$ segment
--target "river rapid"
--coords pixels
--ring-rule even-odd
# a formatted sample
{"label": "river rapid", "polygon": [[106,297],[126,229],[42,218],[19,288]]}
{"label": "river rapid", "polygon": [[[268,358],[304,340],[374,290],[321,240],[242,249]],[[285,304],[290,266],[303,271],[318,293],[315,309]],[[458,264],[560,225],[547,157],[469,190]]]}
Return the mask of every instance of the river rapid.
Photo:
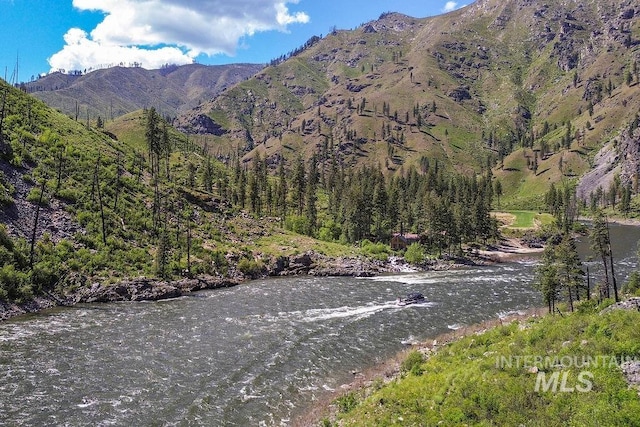
{"label": "river rapid", "polygon": [[[407,342],[425,340],[450,330],[542,304],[539,295],[532,287],[536,257],[528,257],[492,266],[468,267],[440,272],[409,273],[368,278],[335,278],[297,277],[259,280],[232,288],[200,292],[190,296],[159,302],[98,304],[56,309],[0,323],[0,425],[23,426],[57,425],[82,426],[132,425],[227,426],[287,425],[293,417],[305,413],[316,401],[351,380],[353,370],[361,370],[394,356]],[[621,285],[636,263],[635,251],[640,229],[627,226],[611,226],[618,281]],[[413,291],[423,292],[428,303],[398,308],[395,298]],[[591,260],[589,269],[597,276],[599,266]],[[589,246],[585,238],[580,247],[583,252]]]}

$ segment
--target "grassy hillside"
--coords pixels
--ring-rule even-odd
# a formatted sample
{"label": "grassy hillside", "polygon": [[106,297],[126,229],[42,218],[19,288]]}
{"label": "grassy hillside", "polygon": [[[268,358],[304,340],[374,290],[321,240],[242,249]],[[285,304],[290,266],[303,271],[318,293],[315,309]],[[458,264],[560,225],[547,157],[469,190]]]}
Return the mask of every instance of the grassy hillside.
{"label": "grassy hillside", "polygon": [[[618,310],[602,314],[595,313],[593,304],[585,303],[582,312],[562,317],[552,316],[511,323],[443,345],[434,352],[428,352],[425,360],[421,353],[413,352],[403,364],[401,377],[385,385],[379,383],[365,394],[354,392],[337,399],[339,426],[416,425],[464,425],[589,426],[638,425],[640,406],[638,390],[628,386],[620,367],[621,361],[640,358],[640,336],[635,326],[640,319],[640,313],[634,310]],[[556,374],[559,381],[550,380]]]}
{"label": "grassy hillside", "polygon": [[99,116],[104,120],[110,120],[139,109],[154,107],[164,115],[173,117],[180,111],[192,108],[218,94],[227,88],[250,77],[264,67],[259,64],[234,64],[215,66],[207,66],[199,64],[190,64],[182,66],[170,66],[157,70],[148,70],[138,67],[114,67],[96,70],[81,70],[80,75],[72,74],[53,73],[23,85],[24,89],[49,105],[75,118],[76,114],[83,120],[89,119],[94,120]]}
{"label": "grassy hillside", "polygon": [[[453,170],[472,173],[496,164],[495,177],[505,181],[505,200],[514,207],[537,207],[550,184],[575,179],[589,169],[596,149],[613,139],[632,121],[640,109],[638,62],[640,58],[640,15],[625,1],[551,2],[541,5],[536,2],[481,0],[455,12],[431,18],[419,19],[391,13],[351,31],[336,31],[320,39],[312,39],[291,58],[271,65],[253,78],[179,118],[180,127],[189,132],[208,132],[195,124],[205,116],[224,129],[212,137],[212,146],[241,148],[249,159],[258,153],[276,163],[280,158],[329,153],[348,165],[381,165],[387,174],[398,174],[427,158]],[[532,171],[533,159],[537,153],[537,169]]]}
{"label": "grassy hillside", "polygon": [[27,299],[42,292],[61,291],[97,281],[117,281],[128,276],[174,277],[182,275],[188,267],[191,274],[226,275],[243,257],[249,262],[269,263],[272,257],[301,253],[313,247],[319,252],[334,256],[358,254],[358,249],[337,243],[321,242],[283,230],[279,221],[260,219],[243,213],[220,192],[220,185],[229,181],[231,169],[203,153],[203,147],[159,121],[160,132],[166,129],[166,149],[156,161],[157,172],[152,166],[146,135],[149,111],[138,111],[108,123],[106,129],[97,128],[95,122],[77,122],[0,81],[1,128],[0,191],[0,258],[3,262],[0,271],[0,299]]}

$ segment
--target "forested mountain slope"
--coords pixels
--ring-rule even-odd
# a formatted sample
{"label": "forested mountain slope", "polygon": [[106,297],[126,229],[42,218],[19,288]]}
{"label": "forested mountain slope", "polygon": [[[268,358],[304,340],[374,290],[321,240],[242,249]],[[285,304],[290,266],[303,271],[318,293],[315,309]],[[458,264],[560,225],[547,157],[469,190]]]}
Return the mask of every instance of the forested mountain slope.
{"label": "forested mountain slope", "polygon": [[276,61],[253,77],[179,117],[178,126],[186,132],[208,134],[222,146],[239,148],[250,158],[258,151],[274,165],[279,159],[318,153],[322,160],[336,155],[342,163],[379,165],[390,174],[414,165],[418,167],[425,158],[451,169],[469,172],[497,165],[496,175],[505,182],[505,190],[522,203],[538,203],[550,183],[581,175],[590,169],[596,149],[616,138],[622,129],[628,129],[640,109],[639,72],[640,46],[640,7],[632,0],[578,1],[480,0],[467,7],[441,16],[419,19],[390,12],[351,31],[335,31],[326,36],[313,38],[289,58]]}
{"label": "forested mountain slope", "polygon": [[[422,173],[412,170],[405,176],[387,177],[377,168],[344,169],[335,159],[322,167],[315,156],[308,160],[298,157],[295,164],[280,163],[276,174],[270,174],[268,162],[256,155],[248,167],[236,154],[219,161],[207,149],[174,130],[155,109],[141,110],[105,123],[76,121],[0,80],[0,260],[0,300],[23,300],[42,293],[93,289],[93,284],[116,282],[133,277],[173,278],[183,276],[254,277],[312,270],[319,274],[372,274],[385,266],[360,258],[340,261],[345,256],[367,255],[384,262],[390,253],[388,243],[394,231],[421,233],[425,249],[436,254],[460,252],[463,244],[486,241],[496,235],[496,224],[489,211],[494,197],[490,170],[483,177],[454,175],[426,161]],[[415,262],[426,261],[421,246],[415,256]]]}

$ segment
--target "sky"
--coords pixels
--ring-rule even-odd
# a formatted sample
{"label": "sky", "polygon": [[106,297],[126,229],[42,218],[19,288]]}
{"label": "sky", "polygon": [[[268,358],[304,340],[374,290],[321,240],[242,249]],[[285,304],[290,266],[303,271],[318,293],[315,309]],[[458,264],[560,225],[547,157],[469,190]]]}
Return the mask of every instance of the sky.
{"label": "sky", "polygon": [[439,0],[0,0],[0,29],[4,36],[0,48],[0,77],[11,82],[29,81],[41,74],[59,70],[88,70],[122,64],[128,66],[139,63],[143,68],[156,69],[165,64],[185,64],[195,62],[203,64],[266,63],[297,48],[314,35],[324,36],[334,29],[353,29],[364,23],[376,19],[384,12],[398,12],[420,18],[442,14],[464,6],[463,1]]}

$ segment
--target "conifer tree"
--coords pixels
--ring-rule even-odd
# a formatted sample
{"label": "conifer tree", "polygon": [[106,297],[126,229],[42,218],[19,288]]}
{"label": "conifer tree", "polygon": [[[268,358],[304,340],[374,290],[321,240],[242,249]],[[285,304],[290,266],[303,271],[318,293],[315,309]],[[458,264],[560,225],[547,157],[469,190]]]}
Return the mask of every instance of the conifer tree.
{"label": "conifer tree", "polygon": [[605,282],[600,286],[599,299],[609,298],[610,294],[610,284],[608,258],[610,245],[607,227],[607,223],[604,215],[600,209],[597,209],[594,214],[592,227],[589,236],[591,244],[591,248],[601,259],[605,276]]}
{"label": "conifer tree", "polygon": [[547,245],[543,253],[542,260],[536,270],[536,279],[535,286],[541,293],[544,301],[548,307],[549,313],[554,313],[559,289],[559,284],[557,266],[556,262],[555,249],[553,245]]}
{"label": "conifer tree", "polygon": [[297,207],[297,212],[300,217],[303,213],[305,198],[304,198],[306,186],[305,168],[304,161],[300,156],[296,163],[295,172],[294,170],[292,186],[294,202],[296,203]]}
{"label": "conifer tree", "polygon": [[284,165],[284,159],[282,159],[278,167],[278,185],[277,189],[276,202],[277,210],[280,217],[282,227],[287,214],[287,201],[288,189],[285,170]]}
{"label": "conifer tree", "polygon": [[582,264],[578,254],[575,240],[568,232],[563,235],[562,242],[555,248],[558,266],[557,272],[562,285],[566,293],[570,310],[574,311],[574,294],[576,300],[579,300],[579,291],[584,273],[581,269]]}
{"label": "conifer tree", "polygon": [[305,211],[307,222],[307,227],[306,234],[310,236],[314,235],[317,228],[317,205],[316,207],[317,198],[316,194],[318,177],[317,164],[316,158],[314,154],[309,163],[309,169],[306,182],[305,197]]}

